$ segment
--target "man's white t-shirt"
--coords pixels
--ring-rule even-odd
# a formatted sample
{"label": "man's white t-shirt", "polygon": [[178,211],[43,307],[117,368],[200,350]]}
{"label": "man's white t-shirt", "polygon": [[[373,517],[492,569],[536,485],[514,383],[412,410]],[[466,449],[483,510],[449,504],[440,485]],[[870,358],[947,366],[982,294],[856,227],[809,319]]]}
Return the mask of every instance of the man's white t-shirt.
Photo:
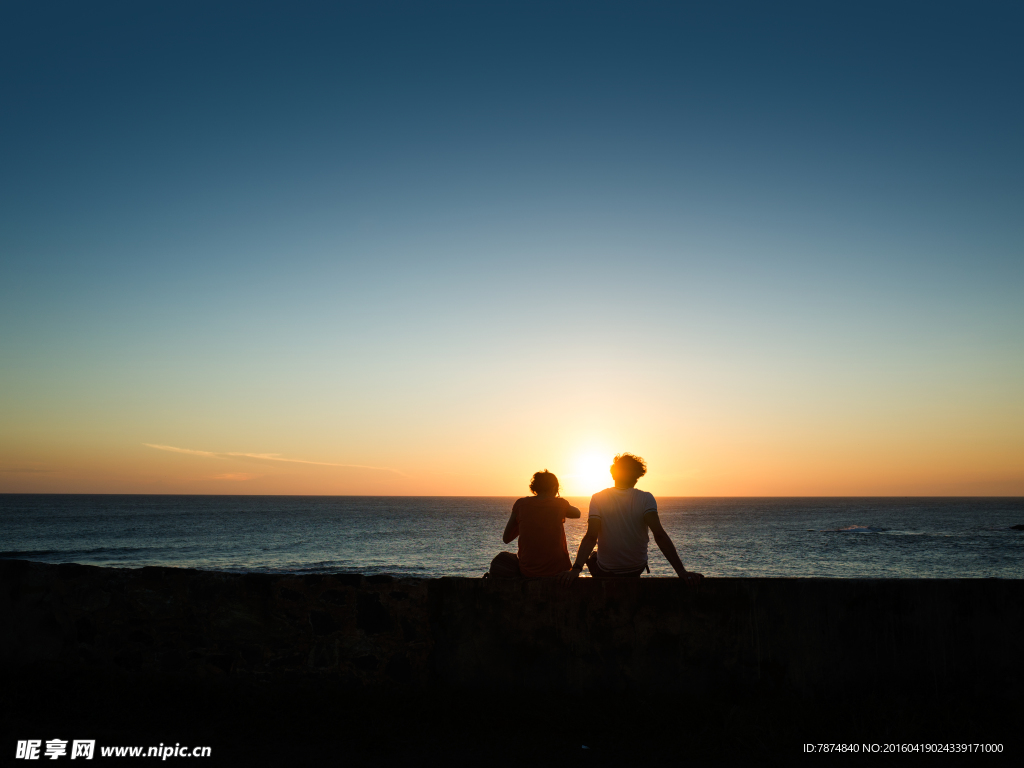
{"label": "man's white t-shirt", "polygon": [[589,518],[602,520],[598,544],[597,562],[599,567],[610,572],[622,572],[640,570],[647,564],[648,529],[643,516],[648,512],[658,510],[653,494],[636,489],[620,489],[612,487],[594,494],[591,499],[589,509]]}

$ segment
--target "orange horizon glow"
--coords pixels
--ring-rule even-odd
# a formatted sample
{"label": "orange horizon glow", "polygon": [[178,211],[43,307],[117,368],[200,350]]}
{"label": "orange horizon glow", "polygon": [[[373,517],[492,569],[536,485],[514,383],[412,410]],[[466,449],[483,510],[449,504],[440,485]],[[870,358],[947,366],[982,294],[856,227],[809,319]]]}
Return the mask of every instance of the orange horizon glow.
{"label": "orange horizon glow", "polygon": [[[509,450],[498,456],[469,456],[456,459],[462,473],[445,467],[445,460],[398,461],[389,466],[251,451],[222,451],[154,443],[131,446],[109,446],[103,451],[34,452],[21,458],[20,467],[12,467],[9,453],[0,480],[0,493],[119,493],[267,495],[502,496],[526,496],[532,472],[547,469],[560,476],[562,496],[586,497],[613,484],[608,470],[614,451],[563,447],[531,462]],[[831,446],[831,450],[762,452],[753,447],[724,456],[712,450],[700,457],[672,454],[661,446],[644,454],[632,443],[622,449],[645,455],[650,470],[637,486],[661,496],[723,497],[874,496],[1024,496],[1024,478],[1007,466],[1000,472],[995,457],[980,451],[953,461],[936,450],[898,459],[899,446],[871,455],[857,452],[857,446]]]}

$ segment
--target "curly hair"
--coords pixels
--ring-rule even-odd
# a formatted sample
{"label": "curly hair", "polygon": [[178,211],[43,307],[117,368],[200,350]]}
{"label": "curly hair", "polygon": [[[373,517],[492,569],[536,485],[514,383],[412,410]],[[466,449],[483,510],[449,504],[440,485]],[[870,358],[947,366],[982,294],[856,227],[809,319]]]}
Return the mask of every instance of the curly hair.
{"label": "curly hair", "polygon": [[631,453],[626,452],[615,455],[613,462],[615,465],[620,466],[638,479],[646,474],[647,470],[647,464],[643,458]]}
{"label": "curly hair", "polygon": [[559,481],[555,474],[546,469],[535,473],[532,477],[529,487],[534,494],[538,494],[542,492],[553,492],[557,494],[559,489]]}

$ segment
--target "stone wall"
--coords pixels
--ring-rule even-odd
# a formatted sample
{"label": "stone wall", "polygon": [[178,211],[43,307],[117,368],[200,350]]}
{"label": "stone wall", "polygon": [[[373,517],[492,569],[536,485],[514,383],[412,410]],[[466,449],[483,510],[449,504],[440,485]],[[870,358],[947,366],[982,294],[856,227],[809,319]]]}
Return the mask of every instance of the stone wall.
{"label": "stone wall", "polygon": [[688,696],[783,693],[813,699],[857,695],[911,697],[959,694],[1020,702],[1024,680],[1019,662],[1024,580],[708,579],[697,592],[672,579],[608,580],[582,579],[566,590],[550,580],[515,581],[453,578],[417,580],[351,575],[240,575],[169,568],[117,569],[0,560],[0,666],[7,673],[149,675],[189,679],[326,681],[348,689],[566,689],[666,694],[676,688]]}

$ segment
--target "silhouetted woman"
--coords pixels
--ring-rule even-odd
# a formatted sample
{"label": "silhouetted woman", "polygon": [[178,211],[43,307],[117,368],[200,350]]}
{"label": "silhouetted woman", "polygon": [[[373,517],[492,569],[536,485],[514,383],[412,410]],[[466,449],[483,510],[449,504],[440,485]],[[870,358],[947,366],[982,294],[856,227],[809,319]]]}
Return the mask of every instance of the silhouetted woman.
{"label": "silhouetted woman", "polygon": [[[565,499],[558,497],[559,481],[553,473],[545,470],[534,474],[530,486],[533,496],[518,499],[514,505],[503,535],[503,541],[507,544],[519,537],[518,568],[520,575],[527,577],[555,576],[571,567],[563,524],[566,518],[579,518],[581,514],[579,509],[570,505]],[[492,563],[492,575],[516,575],[512,573],[494,571],[512,570],[512,553],[504,553]],[[495,569],[499,558],[503,560],[502,567]]]}

